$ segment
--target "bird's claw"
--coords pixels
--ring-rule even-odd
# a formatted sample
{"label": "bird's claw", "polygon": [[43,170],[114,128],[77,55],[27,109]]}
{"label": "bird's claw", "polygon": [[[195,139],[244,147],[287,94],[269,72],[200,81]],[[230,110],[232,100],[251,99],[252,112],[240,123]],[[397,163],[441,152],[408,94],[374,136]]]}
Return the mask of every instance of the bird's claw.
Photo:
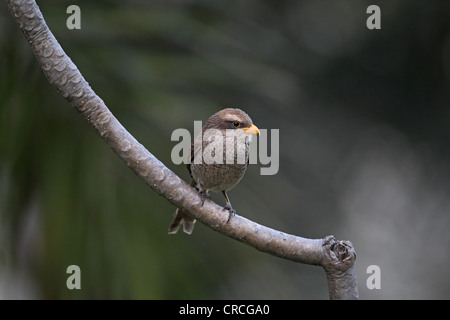
{"label": "bird's claw", "polygon": [[208,191],[204,190],[203,190],[199,191],[199,192],[201,200],[201,206],[203,206],[205,201],[205,199],[210,199],[210,195],[209,195]]}
{"label": "bird's claw", "polygon": [[223,210],[227,210],[229,211],[229,215],[226,222],[228,223],[230,221],[231,217],[235,215],[236,213],[236,211],[232,208],[231,204],[227,204],[224,208]]}

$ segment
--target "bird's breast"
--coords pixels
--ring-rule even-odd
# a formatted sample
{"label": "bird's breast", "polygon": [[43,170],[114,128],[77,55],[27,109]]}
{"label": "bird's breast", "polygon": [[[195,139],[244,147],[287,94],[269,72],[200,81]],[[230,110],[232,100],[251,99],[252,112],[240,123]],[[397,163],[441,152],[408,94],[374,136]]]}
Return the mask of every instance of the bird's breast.
{"label": "bird's breast", "polygon": [[[247,168],[249,148],[248,137],[225,135],[217,136],[203,137],[203,143],[197,143],[197,147],[194,147],[194,160],[191,164],[191,173],[194,179],[203,189],[207,189],[215,191],[229,190],[235,186],[242,178]],[[198,158],[201,152],[201,163]]]}

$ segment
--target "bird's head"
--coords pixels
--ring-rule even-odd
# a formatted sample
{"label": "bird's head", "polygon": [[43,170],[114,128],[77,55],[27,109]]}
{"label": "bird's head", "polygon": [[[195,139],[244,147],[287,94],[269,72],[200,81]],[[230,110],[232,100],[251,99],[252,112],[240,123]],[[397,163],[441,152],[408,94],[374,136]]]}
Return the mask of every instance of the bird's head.
{"label": "bird's head", "polygon": [[247,134],[259,134],[260,132],[258,128],[254,125],[250,117],[245,112],[240,109],[236,108],[227,108],[222,110],[221,110],[210,117],[205,124],[203,130],[210,129],[218,129],[223,130],[227,129],[240,130]]}

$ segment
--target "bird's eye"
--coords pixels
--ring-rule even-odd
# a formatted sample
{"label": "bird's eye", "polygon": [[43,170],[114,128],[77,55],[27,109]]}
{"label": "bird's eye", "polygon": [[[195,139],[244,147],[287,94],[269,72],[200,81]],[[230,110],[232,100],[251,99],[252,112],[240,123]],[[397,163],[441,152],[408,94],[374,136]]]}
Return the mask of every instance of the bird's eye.
{"label": "bird's eye", "polygon": [[234,128],[236,128],[240,127],[240,122],[238,121],[233,121],[232,124]]}

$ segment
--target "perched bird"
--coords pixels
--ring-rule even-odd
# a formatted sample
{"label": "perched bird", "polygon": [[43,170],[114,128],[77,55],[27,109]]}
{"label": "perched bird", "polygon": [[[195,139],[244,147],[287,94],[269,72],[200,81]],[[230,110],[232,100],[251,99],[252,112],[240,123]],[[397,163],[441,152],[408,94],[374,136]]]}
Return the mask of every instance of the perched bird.
{"label": "perched bird", "polygon": [[[201,196],[203,205],[205,198],[209,198],[209,190],[216,192],[222,192],[226,201],[226,205],[223,209],[229,211],[229,219],[235,212],[228,197],[227,192],[235,186],[242,178],[248,166],[249,150],[249,143],[253,134],[259,134],[259,129],[253,123],[250,117],[242,110],[235,108],[226,108],[216,113],[209,118],[202,129],[202,134],[197,136],[191,146],[190,161],[186,166],[192,178],[191,185],[197,189]],[[192,233],[194,227],[195,219],[183,210],[177,209],[173,220],[169,228],[169,234],[173,234],[177,232],[181,224],[183,224],[183,231],[188,234]]]}

